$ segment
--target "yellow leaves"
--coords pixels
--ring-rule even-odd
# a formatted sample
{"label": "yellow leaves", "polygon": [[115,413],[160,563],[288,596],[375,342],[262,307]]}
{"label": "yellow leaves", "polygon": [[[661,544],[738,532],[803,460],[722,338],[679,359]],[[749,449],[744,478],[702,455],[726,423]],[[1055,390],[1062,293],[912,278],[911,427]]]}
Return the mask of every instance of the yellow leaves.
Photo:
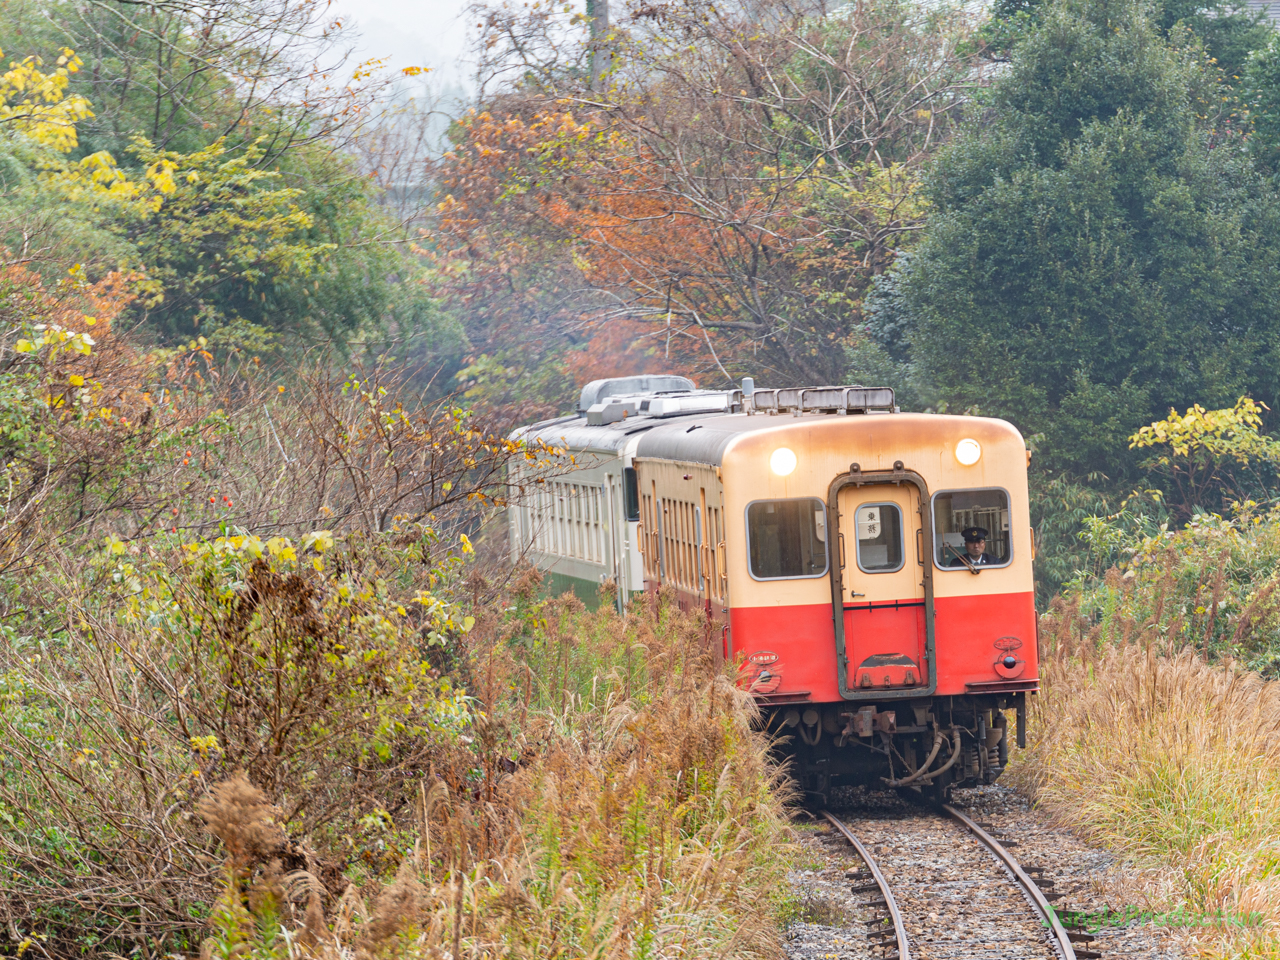
{"label": "yellow leaves", "polygon": [[10,123],[30,138],[61,153],[68,153],[78,145],[76,123],[94,115],[88,100],[80,95],[66,96],[70,75],[80,69],[83,61],[69,48],[63,48],[52,73],[43,73],[43,60],[37,56],[30,56],[18,63],[11,63],[8,71],[0,75],[0,123]]}
{"label": "yellow leaves", "polygon": [[1242,464],[1247,464],[1252,460],[1280,462],[1280,445],[1259,433],[1262,423],[1261,411],[1270,409],[1248,397],[1241,397],[1234,407],[1210,411],[1197,404],[1180,416],[1172,409],[1166,419],[1143,427],[1130,437],[1130,450],[1167,446],[1174,456],[1185,458],[1201,453],[1233,459]]}
{"label": "yellow leaves", "polygon": [[109,534],[105,539],[105,546],[109,555],[124,555],[126,548],[126,543],[113,534]]}
{"label": "yellow leaves", "polygon": [[212,735],[190,737],[189,742],[194,751],[198,753],[201,757],[207,759],[211,753],[221,753],[222,750],[216,736]]}
{"label": "yellow leaves", "polygon": [[470,540],[466,534],[461,534],[460,537],[462,548],[464,554],[473,554],[475,551],[473,546]]}
{"label": "yellow leaves", "polygon": [[47,359],[53,359],[63,349],[86,356],[90,355],[96,342],[90,334],[70,330],[58,324],[37,324],[32,329],[37,335],[35,339],[23,338],[17,340],[14,345],[14,351],[22,354],[35,353],[48,346]]}
{"label": "yellow leaves", "polygon": [[47,176],[48,181],[71,199],[87,200],[94,203],[111,202],[127,207],[131,205],[142,211],[153,212],[159,209],[160,197],[147,197],[147,182],[132,181],[120,168],[113,155],[106,151],[98,151],[83,158],[78,162],[64,165],[51,171]]}
{"label": "yellow leaves", "polygon": [[143,175],[131,179],[109,152],[100,151],[75,162],[51,166],[45,180],[70,199],[101,205],[114,205],[121,215],[148,219],[167,206],[176,224],[189,223],[199,214],[198,222],[237,238],[236,243],[252,248],[249,260],[272,254],[272,245],[311,225],[313,219],[292,202],[302,191],[294,188],[265,191],[245,191],[250,182],[275,180],[279,175],[252,167],[262,152],[256,144],[229,160],[223,139],[190,154],[159,150],[144,138],[135,137],[128,149],[143,164]]}
{"label": "yellow leaves", "polygon": [[173,176],[178,168],[177,163],[167,156],[162,156],[154,161],[146,168],[145,175],[147,179],[158,192],[165,195],[174,193],[177,188]]}
{"label": "yellow leaves", "polygon": [[402,67],[401,74],[408,77],[415,77],[430,72],[430,68],[425,68],[417,66]]}
{"label": "yellow leaves", "polygon": [[302,545],[302,549],[314,548],[317,553],[323,553],[328,550],[332,549],[335,543],[335,538],[330,530],[320,530],[307,535],[304,539]]}
{"label": "yellow leaves", "polygon": [[366,79],[372,76],[384,67],[387,58],[371,58],[360,63],[356,66],[353,72],[353,80],[359,80]]}
{"label": "yellow leaves", "polygon": [[106,187],[110,187],[121,181],[127,181],[125,175],[119,168],[112,154],[106,151],[98,151],[83,158],[78,165],[88,179],[95,184]]}

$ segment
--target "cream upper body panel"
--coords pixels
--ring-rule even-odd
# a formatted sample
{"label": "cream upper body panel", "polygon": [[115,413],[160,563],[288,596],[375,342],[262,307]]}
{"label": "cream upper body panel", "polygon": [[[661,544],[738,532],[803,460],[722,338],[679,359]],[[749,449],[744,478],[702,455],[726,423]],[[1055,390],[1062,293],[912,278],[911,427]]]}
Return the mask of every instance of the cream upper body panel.
{"label": "cream upper body panel", "polygon": [[[977,575],[966,569],[934,568],[934,597],[1014,593],[1033,590],[1025,443],[1015,426],[997,419],[917,414],[858,416],[761,417],[775,422],[739,433],[726,444],[719,458],[728,536],[733,543],[747,544],[745,508],[754,500],[812,497],[826,501],[831,482],[856,462],[864,472],[892,470],[896,461],[924,478],[931,498],[940,491],[996,488],[1008,492],[1011,560],[1007,566],[983,568]],[[766,606],[831,602],[828,578],[758,581],[750,575],[746,548],[728,550],[731,603],[735,606]],[[781,446],[795,453],[796,467],[782,477],[771,468],[770,460]],[[966,466],[956,458],[956,448],[962,439],[976,440],[982,452],[976,463]],[[918,554],[912,541],[920,520],[906,517],[908,559],[915,564]],[[839,542],[829,544],[832,562],[839,562]],[[846,563],[852,565],[851,544],[845,544]],[[826,526],[834,532],[839,527],[831,517]]]}

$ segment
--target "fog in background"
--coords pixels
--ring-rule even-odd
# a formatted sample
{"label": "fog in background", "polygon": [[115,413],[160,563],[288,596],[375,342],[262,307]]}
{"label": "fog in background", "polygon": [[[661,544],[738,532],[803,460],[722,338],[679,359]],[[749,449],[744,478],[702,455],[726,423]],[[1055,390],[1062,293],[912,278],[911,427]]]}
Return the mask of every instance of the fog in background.
{"label": "fog in background", "polygon": [[468,90],[472,87],[471,73],[473,69],[467,62],[467,19],[463,15],[468,0],[335,0],[332,10],[354,34],[358,33],[355,55],[359,60],[388,57],[388,68],[398,71],[411,65],[430,69],[429,86],[438,91],[454,86]]}

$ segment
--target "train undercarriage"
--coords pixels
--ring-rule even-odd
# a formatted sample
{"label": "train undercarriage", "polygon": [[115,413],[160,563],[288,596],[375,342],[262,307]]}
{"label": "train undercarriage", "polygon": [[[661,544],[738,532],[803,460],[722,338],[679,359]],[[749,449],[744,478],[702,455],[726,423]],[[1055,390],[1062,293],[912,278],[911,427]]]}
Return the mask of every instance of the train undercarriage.
{"label": "train undercarriage", "polygon": [[811,805],[826,805],[831,787],[860,785],[912,789],[935,801],[945,801],[954,787],[994,783],[1008,764],[1010,712],[1014,714],[1015,739],[1020,747],[1025,745],[1025,692],[984,696],[946,696],[876,703],[844,702],[762,706],[766,729],[777,738],[777,751],[790,765],[790,771]]}

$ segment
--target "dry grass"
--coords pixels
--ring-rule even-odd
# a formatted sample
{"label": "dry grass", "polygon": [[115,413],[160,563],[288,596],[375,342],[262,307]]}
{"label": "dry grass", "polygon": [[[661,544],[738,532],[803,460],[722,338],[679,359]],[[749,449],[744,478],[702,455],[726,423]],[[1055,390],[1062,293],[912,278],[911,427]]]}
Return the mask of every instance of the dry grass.
{"label": "dry grass", "polygon": [[[315,905],[302,884],[282,884],[270,863],[247,870],[230,857],[227,883],[205,956],[283,957],[300,955],[389,957],[766,958],[782,956],[777,923],[787,830],[780,777],[768,758],[768,743],[753,728],[755,704],[701,655],[705,623],[660,601],[624,618],[607,609],[592,613],[566,599],[530,605],[513,619],[494,618],[471,664],[477,692],[485,692],[486,718],[475,726],[476,742],[423,782],[416,837],[392,882],[353,884],[327,911],[327,923],[316,936]],[[236,907],[263,887],[264,914]],[[297,931],[285,939],[269,931]],[[277,919],[271,904],[287,907]]]}
{"label": "dry grass", "polygon": [[1126,624],[1122,643],[1107,639],[1118,624],[1081,617],[1078,605],[1059,600],[1042,621],[1044,693],[1033,703],[1034,745],[1011,773],[1055,817],[1151,870],[1147,888],[1131,895],[1177,917],[1205,957],[1280,957],[1280,712],[1280,685],[1238,669],[1233,662],[1207,663],[1192,649],[1169,649],[1169,633],[1152,622]]}

